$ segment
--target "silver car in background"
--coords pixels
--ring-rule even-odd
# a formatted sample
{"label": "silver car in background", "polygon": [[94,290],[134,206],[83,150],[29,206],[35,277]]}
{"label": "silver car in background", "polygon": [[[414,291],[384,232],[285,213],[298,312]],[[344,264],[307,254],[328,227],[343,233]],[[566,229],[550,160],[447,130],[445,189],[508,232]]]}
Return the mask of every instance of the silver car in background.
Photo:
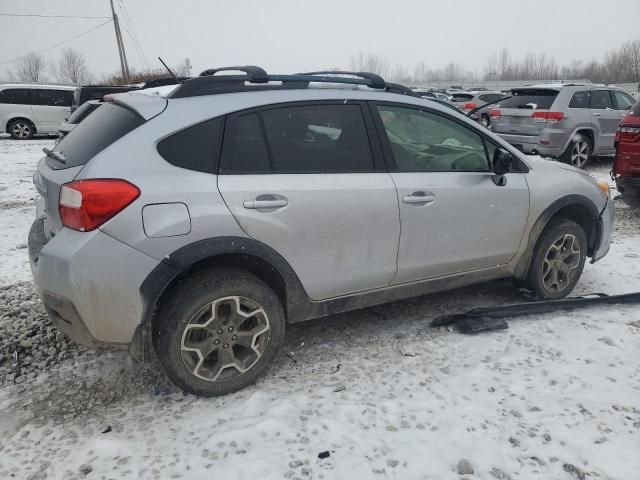
{"label": "silver car in background", "polygon": [[548,157],[557,158],[579,168],[584,168],[593,156],[609,156],[615,153],[614,141],[619,122],[628,110],[635,102],[632,97],[623,90],[616,87],[587,84],[552,84],[531,86],[513,89],[510,98],[498,103],[491,110],[491,129],[502,138],[523,152]]}

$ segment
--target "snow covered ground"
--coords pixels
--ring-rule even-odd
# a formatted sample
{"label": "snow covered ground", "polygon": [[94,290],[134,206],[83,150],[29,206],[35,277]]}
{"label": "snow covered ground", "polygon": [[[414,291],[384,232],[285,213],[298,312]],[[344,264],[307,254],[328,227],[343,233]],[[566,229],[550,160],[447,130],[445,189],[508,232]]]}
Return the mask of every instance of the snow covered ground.
{"label": "snow covered ground", "polygon": [[[132,364],[125,353],[85,353],[26,383],[0,386],[0,479],[135,479],[140,478],[321,479],[384,478],[397,479],[640,479],[640,309],[636,306],[610,307],[509,320],[511,329],[469,337],[444,329],[429,329],[428,322],[436,315],[480,304],[497,304],[521,300],[507,280],[364,310],[290,326],[284,351],[268,374],[254,386],[223,398],[204,399],[156,390],[167,382],[153,366],[145,368]],[[26,249],[22,249],[33,213],[31,176],[41,148],[52,140],[22,142],[0,139],[0,283],[10,288],[29,288],[16,282],[29,279]],[[596,292],[617,293],[640,291],[640,213],[617,200],[618,222],[610,255],[596,264],[587,266],[576,293]],[[610,161],[603,161],[590,168],[597,177],[607,178]],[[457,473],[457,463],[466,458],[476,473],[463,476]]]}

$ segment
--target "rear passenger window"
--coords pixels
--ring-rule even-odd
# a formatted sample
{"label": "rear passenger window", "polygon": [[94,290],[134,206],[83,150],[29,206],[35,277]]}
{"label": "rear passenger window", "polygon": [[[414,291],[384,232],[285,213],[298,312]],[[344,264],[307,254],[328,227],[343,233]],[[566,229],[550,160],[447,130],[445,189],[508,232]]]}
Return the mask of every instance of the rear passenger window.
{"label": "rear passenger window", "polygon": [[585,91],[580,91],[574,93],[569,104],[569,108],[589,108],[590,98],[589,92]]}
{"label": "rear passenger window", "polygon": [[35,97],[34,101],[34,105],[68,107],[72,105],[73,99],[73,92],[62,90],[34,89],[33,93]]}
{"label": "rear passenger window", "polygon": [[7,89],[0,91],[0,104],[31,104],[31,97],[29,89]]}
{"label": "rear passenger window", "polygon": [[227,122],[221,165],[221,173],[328,173],[335,172],[348,173],[374,171],[374,164],[362,111],[359,105],[308,105],[273,109],[231,118]]}
{"label": "rear passenger window", "polygon": [[591,90],[591,96],[590,109],[600,109],[613,108],[613,106],[610,94],[608,90]]}
{"label": "rear passenger window", "polygon": [[623,92],[619,91],[612,91],[616,101],[617,110],[628,110],[634,105],[635,101],[631,96]]}
{"label": "rear passenger window", "polygon": [[260,119],[257,112],[235,117],[230,117],[227,121],[221,164],[221,173],[265,173],[271,170],[267,149],[260,123]]}
{"label": "rear passenger window", "polygon": [[273,157],[273,171],[279,173],[365,172],[374,170],[373,159],[362,112],[359,105],[315,105],[275,109],[263,112],[266,133]]}
{"label": "rear passenger window", "polygon": [[157,148],[160,155],[171,164],[186,169],[208,173],[216,173],[223,121],[222,118],[215,118],[187,128],[164,139],[159,142]]}

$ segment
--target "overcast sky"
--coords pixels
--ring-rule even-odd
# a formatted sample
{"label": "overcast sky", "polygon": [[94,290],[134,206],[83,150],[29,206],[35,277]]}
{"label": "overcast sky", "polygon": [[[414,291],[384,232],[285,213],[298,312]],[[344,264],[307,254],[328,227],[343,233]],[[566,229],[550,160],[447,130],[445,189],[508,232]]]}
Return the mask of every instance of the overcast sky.
{"label": "overcast sky", "polygon": [[[188,56],[193,66],[192,75],[213,66],[249,64],[261,65],[271,72],[283,73],[332,67],[348,67],[351,56],[359,52],[380,54],[411,69],[423,60],[431,68],[439,68],[451,61],[462,63],[467,69],[480,72],[490,55],[507,45],[516,60],[529,52],[551,54],[560,65],[575,59],[602,59],[604,53],[627,40],[639,38],[640,0],[618,0],[610,2],[599,0],[458,0],[454,1],[302,0],[114,0],[118,12],[124,6],[149,66],[158,67],[157,56],[161,56],[171,65],[181,64]],[[39,51],[88,30],[104,21],[99,19],[65,19],[0,17],[0,80],[16,65],[2,63],[33,51]],[[99,76],[119,68],[113,25],[109,23],[92,32],[43,54],[55,61],[64,45],[74,47],[85,54],[91,71]],[[110,16],[109,0],[0,0],[0,13],[101,16]],[[130,66],[137,70],[146,66],[127,29],[125,19],[121,19]]]}

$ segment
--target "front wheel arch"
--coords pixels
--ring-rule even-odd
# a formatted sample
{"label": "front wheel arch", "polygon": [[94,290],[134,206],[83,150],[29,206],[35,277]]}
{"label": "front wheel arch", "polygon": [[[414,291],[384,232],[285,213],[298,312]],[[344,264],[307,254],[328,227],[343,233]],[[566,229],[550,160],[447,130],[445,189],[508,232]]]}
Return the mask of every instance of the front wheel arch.
{"label": "front wheel arch", "polygon": [[587,238],[587,256],[592,258],[602,235],[602,224],[599,211],[595,204],[588,198],[582,195],[572,194],[558,199],[543,211],[534,224],[530,232],[525,251],[515,267],[513,275],[515,279],[526,279],[532,262],[533,250],[544,230],[552,220],[562,218],[575,221],[582,227]]}

